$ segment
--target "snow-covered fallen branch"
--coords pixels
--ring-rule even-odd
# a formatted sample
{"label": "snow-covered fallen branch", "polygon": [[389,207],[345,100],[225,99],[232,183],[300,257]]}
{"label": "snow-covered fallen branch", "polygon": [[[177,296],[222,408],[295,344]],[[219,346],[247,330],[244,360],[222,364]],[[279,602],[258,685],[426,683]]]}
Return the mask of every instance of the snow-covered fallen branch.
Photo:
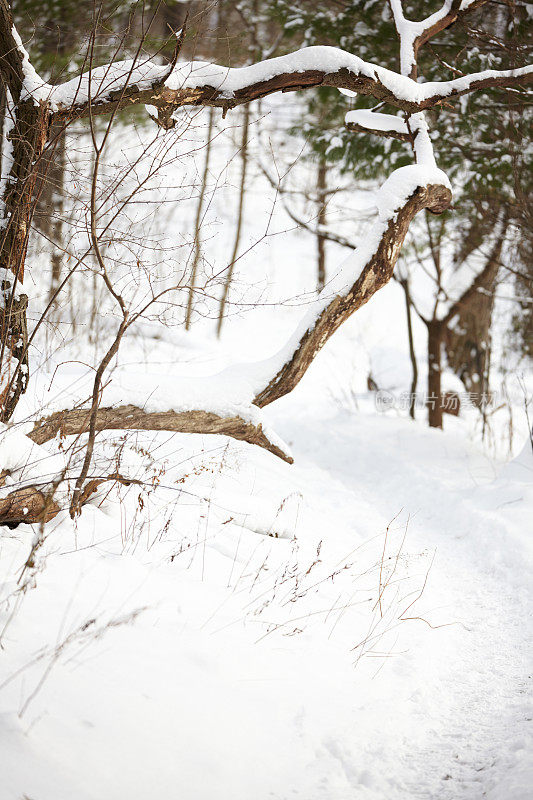
{"label": "snow-covered fallen branch", "polygon": [[[286,445],[270,430],[259,421],[260,413],[256,407],[254,411],[255,422],[237,415],[225,417],[213,412],[198,409],[179,411],[147,411],[132,404],[110,408],[99,408],[96,417],[96,427],[97,431],[112,430],[128,430],[171,431],[185,433],[216,434],[224,435],[262,447],[288,463],[292,463],[293,459]],[[28,435],[35,443],[42,444],[58,436],[79,435],[87,430],[89,410],[81,408],[57,412],[36,422],[34,428]]]}

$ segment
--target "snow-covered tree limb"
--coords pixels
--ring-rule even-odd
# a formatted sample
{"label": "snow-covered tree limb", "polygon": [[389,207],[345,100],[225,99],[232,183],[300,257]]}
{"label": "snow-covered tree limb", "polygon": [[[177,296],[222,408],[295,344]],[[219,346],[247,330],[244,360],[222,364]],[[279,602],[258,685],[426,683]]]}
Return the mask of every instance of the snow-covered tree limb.
{"label": "snow-covered tree limb", "polygon": [[414,138],[405,121],[401,117],[375,112],[365,109],[356,109],[348,112],[345,117],[345,121],[346,127],[349,131],[363,133],[371,133],[377,136],[396,139],[407,142],[413,143]]}
{"label": "snow-covered tree limb", "polygon": [[487,0],[446,0],[440,9],[423,20],[419,21],[406,20],[403,11],[402,0],[388,0],[390,5],[397,32],[400,40],[400,61],[402,74],[407,75],[416,80],[417,72],[417,60],[419,48],[436,35],[455,23],[459,17],[486,4]]}
{"label": "snow-covered tree limb", "polygon": [[[139,57],[95,68],[66,83],[51,87],[37,75],[12,23],[7,0],[0,0],[0,73],[11,93],[13,124],[8,136],[13,151],[12,172],[2,181],[5,233],[0,241],[0,266],[13,275],[9,288],[11,305],[3,320],[2,348],[21,342],[24,355],[28,351],[15,321],[25,318],[24,310],[13,304],[15,283],[21,281],[32,212],[32,194],[36,163],[46,145],[51,123],[67,125],[74,120],[101,114],[113,115],[118,110],[141,104],[156,107],[155,117],[164,128],[172,128],[174,111],[184,106],[214,106],[227,110],[280,91],[285,92],[320,86],[331,86],[374,98],[408,114],[405,121],[391,115],[355,113],[348,122],[359,129],[410,141],[417,164],[395,170],[377,194],[378,221],[321,294],[287,345],[270,360],[244,369],[250,389],[243,401],[251,411],[249,415],[223,414],[206,402],[195,409],[146,411],[136,405],[92,409],[97,430],[131,429],[223,434],[258,445],[289,462],[293,461],[279,440],[265,431],[256,415],[261,408],[293,390],[323,346],[340,325],[391,279],[407,230],[414,216],[424,208],[439,214],[451,205],[451,190],[446,176],[437,168],[423,110],[482,88],[524,86],[533,83],[533,66],[510,70],[488,70],[447,81],[416,82],[416,56],[419,45],[455,21],[460,13],[481,5],[481,0],[448,0],[437,13],[418,23],[405,20],[400,0],[390,0],[401,44],[401,74],[372,63],[334,47],[310,47],[244,67],[232,68],[201,62],[177,62],[165,67]],[[77,435],[87,431],[89,409],[66,410],[38,422],[31,436],[34,442],[45,442],[58,434]],[[5,420],[9,418],[27,381],[27,368],[19,371],[24,380],[12,396],[0,399]]]}
{"label": "snow-covered tree limb", "polygon": [[148,61],[134,65],[129,60],[100,67],[57,87],[38,86],[34,95],[36,100],[49,102],[54,115],[61,120],[77,119],[91,114],[107,114],[117,108],[125,108],[139,104],[155,107],[163,118],[167,119],[177,109],[184,106],[214,106],[227,110],[277,92],[295,91],[318,86],[331,86],[374,97],[408,113],[434,107],[444,100],[456,98],[481,88],[528,85],[533,81],[533,66],[511,70],[489,70],[443,82],[417,83],[409,77],[365,61],[338,48],[321,46],[303,48],[293,53],[240,68],[232,68],[201,62],[179,62],[169,76],[167,68]]}

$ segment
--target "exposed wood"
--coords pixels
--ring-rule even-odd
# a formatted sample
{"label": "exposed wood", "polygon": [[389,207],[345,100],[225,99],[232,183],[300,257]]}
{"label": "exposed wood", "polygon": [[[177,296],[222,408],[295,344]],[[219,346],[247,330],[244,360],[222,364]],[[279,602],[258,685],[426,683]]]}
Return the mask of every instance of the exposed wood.
{"label": "exposed wood", "polygon": [[[96,414],[95,425],[97,431],[112,430],[143,430],[225,435],[262,447],[288,463],[292,463],[294,459],[268,438],[261,425],[255,425],[237,416],[225,418],[214,413],[200,410],[182,411],[147,412],[133,405],[128,405],[115,408],[99,408]],[[27,435],[38,445],[53,439],[56,435],[64,436],[81,434],[88,430],[90,409],[76,409],[57,412],[36,422],[33,431]]]}

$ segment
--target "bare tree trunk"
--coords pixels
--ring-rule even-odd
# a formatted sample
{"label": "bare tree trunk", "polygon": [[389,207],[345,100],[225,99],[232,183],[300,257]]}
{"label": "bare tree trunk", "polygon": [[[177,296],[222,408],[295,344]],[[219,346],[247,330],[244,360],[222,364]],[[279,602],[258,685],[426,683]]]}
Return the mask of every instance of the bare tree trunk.
{"label": "bare tree trunk", "polygon": [[327,167],[324,158],[321,158],[318,165],[317,176],[317,189],[318,211],[317,224],[318,222],[317,241],[317,292],[319,292],[324,288],[326,280],[326,239],[320,232],[325,226],[327,221],[326,216],[326,189]]}
{"label": "bare tree trunk", "polygon": [[201,256],[201,233],[202,217],[209,171],[211,148],[212,134],[214,122],[214,110],[210,106],[206,146],[204,168],[198,201],[195,222],[194,245],[194,255],[191,270],[188,299],[185,322],[186,331],[190,329],[191,321],[197,277],[198,267]]}
{"label": "bare tree trunk", "polygon": [[53,250],[51,260],[51,277],[49,299],[53,298],[59,285],[61,276],[61,266],[63,258],[62,246],[63,242],[64,216],[64,186],[66,159],[66,131],[64,130],[60,133],[55,153],[54,168],[54,193],[52,203],[52,230]]}
{"label": "bare tree trunk", "polygon": [[217,328],[217,336],[220,337],[224,318],[226,305],[233,276],[235,263],[237,259],[242,229],[247,170],[248,164],[248,140],[250,116],[249,106],[247,104],[243,111],[243,122],[241,144],[241,170],[239,190],[239,199],[234,243],[222,296],[220,301]]}
{"label": "bare tree trunk", "polygon": [[406,307],[406,314],[408,335],[409,351],[412,369],[412,376],[409,407],[409,413],[411,418],[415,420],[416,396],[418,377],[418,369],[415,350],[412,323],[412,307],[409,284],[408,278],[399,280],[404,292]]}
{"label": "bare tree trunk", "polygon": [[427,402],[429,427],[443,428],[443,403],[441,382],[443,333],[444,332],[442,323],[438,320],[432,320],[427,323],[428,331],[428,393]]}
{"label": "bare tree trunk", "polygon": [[37,197],[34,218],[35,225],[51,243],[52,250],[51,259],[51,276],[48,300],[52,299],[60,281],[62,254],[61,250],[64,224],[63,216],[64,208],[64,182],[66,151],[66,132],[63,126],[55,124],[50,127],[49,136],[55,144],[45,150],[39,164],[36,193]]}

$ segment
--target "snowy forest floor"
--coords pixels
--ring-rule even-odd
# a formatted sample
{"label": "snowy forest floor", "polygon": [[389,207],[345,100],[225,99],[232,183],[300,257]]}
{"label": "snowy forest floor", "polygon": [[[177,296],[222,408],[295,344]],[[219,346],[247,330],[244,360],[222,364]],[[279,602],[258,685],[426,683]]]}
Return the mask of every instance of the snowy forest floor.
{"label": "snowy forest floor", "polygon": [[[431,431],[418,424],[376,414],[369,403],[356,414],[339,409],[319,418],[304,392],[296,392],[268,415],[292,446],[297,463],[291,467],[247,445],[207,437],[203,454],[197,438],[164,434],[135,436],[136,446],[158,443],[158,462],[167,465],[159,487],[139,504],[137,487],[127,490],[121,507],[110,501],[107,511],[88,506],[77,524],[76,542],[69,521],[57,523],[47,541],[45,567],[16,610],[4,636],[4,674],[10,677],[2,690],[0,798],[42,800],[148,798],[291,798],[335,800],[412,798],[525,800],[531,788],[532,706],[527,684],[528,592],[531,545],[525,538],[533,507],[532,460],[528,452],[496,474],[494,464],[457,434]],[[11,577],[26,558],[32,533],[23,526],[2,538],[2,565]],[[196,538],[189,536],[196,519]]]}

